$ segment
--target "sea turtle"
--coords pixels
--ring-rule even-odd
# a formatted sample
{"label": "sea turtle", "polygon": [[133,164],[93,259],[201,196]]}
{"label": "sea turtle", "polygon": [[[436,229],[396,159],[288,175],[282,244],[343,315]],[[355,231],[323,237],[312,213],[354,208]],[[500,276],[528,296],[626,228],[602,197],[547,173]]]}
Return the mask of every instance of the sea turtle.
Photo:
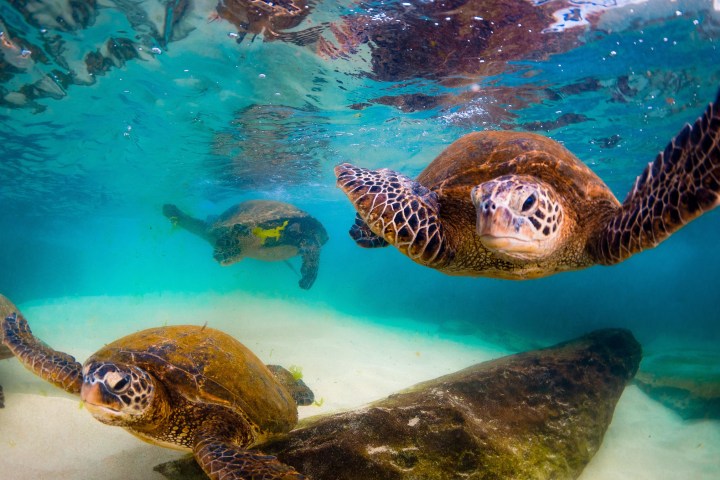
{"label": "sea turtle", "polygon": [[297,44],[301,46],[316,42],[323,27],[318,26],[298,31],[288,32],[284,30],[296,28],[313,10],[314,2],[305,0],[285,0],[281,1],[261,0],[221,0],[216,7],[216,16],[226,20],[238,28],[237,33],[231,36],[235,38],[236,42],[240,43],[248,33],[252,34],[252,42],[258,34],[263,34],[264,41],[280,40]]}
{"label": "sea turtle", "polygon": [[637,179],[622,205],[598,176],[559,143],[537,134],[505,131],[490,131],[470,133],[453,143],[426,167],[415,180],[388,169],[370,170],[345,163],[336,167],[337,184],[354,204],[358,215],[349,233],[361,247],[377,247],[392,244],[417,263],[454,275],[483,276],[513,279],[537,278],[568,270],[580,269],[596,264],[616,264],[641,251],[655,246],[691,220],[718,205],[720,198],[720,91],[716,100],[693,125],[686,125]]}
{"label": "sea turtle", "polygon": [[212,480],[264,479],[269,480],[298,480],[306,477],[274,458],[248,449],[259,442],[290,430],[297,422],[297,405],[307,405],[313,401],[313,394],[301,380],[295,381],[290,373],[278,366],[266,366],[248,349],[232,337],[215,329],[198,326],[169,326],[144,330],[119,339],[101,348],[82,365],[69,355],[52,349],[33,335],[26,320],[21,315],[13,314],[3,320],[4,342],[24,366],[51,383],[71,393],[80,395],[86,409],[98,420],[109,425],[121,426],[141,439],[160,446],[192,451],[197,461]]}
{"label": "sea turtle", "polygon": [[268,261],[285,260],[298,255],[302,256],[301,277],[298,285],[304,289],[309,289],[313,284],[317,276],[321,246],[327,242],[328,238],[326,231],[321,223],[307,213],[288,203],[266,200],[252,200],[240,203],[228,209],[216,219],[208,222],[193,218],[181,211],[177,206],[169,204],[163,205],[163,214],[170,219],[173,224],[181,227],[207,240],[214,248],[214,259],[224,266],[235,263],[246,257]]}
{"label": "sea turtle", "polygon": [[[18,308],[6,297],[0,293],[0,318],[4,318],[13,313],[19,312]],[[12,353],[3,343],[3,333],[0,329],[0,360],[10,358],[14,355]],[[4,408],[4,394],[1,384],[0,387],[0,408]]]}

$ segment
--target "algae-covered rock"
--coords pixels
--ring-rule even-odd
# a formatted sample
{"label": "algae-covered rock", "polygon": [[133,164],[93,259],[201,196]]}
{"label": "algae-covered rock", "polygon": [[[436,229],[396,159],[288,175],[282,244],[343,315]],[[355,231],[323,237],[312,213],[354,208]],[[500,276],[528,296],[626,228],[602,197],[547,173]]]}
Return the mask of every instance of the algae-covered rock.
{"label": "algae-covered rock", "polygon": [[[598,449],[612,417],[616,403],[627,382],[636,373],[641,357],[640,345],[627,330],[602,330],[553,347],[518,354],[483,363],[415,386],[357,410],[307,419],[282,441],[262,447],[263,451],[277,455],[280,460],[293,466],[313,480],[438,480],[463,478],[470,479],[572,479],[577,477]],[[195,478],[186,471],[179,475],[165,474],[168,479]],[[171,465],[158,466],[167,472]]]}
{"label": "algae-covered rock", "polygon": [[711,418],[715,419],[720,418],[720,355],[715,351],[685,350],[659,353],[647,357],[643,360],[641,368],[634,381],[649,397],[674,410],[684,419]]}

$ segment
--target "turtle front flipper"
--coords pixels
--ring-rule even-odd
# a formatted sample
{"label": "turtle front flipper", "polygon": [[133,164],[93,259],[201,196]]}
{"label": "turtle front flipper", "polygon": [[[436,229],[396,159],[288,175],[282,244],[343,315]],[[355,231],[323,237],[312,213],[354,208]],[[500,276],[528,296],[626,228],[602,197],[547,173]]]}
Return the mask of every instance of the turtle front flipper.
{"label": "turtle front flipper", "polygon": [[79,394],[82,383],[82,365],[69,355],[55,350],[45,344],[33,335],[26,320],[21,316],[14,313],[5,318],[2,324],[2,329],[5,337],[3,342],[19,360],[24,366],[45,380],[61,388],[70,393]]}
{"label": "turtle front flipper", "polygon": [[374,233],[370,228],[362,219],[359,214],[356,214],[355,222],[350,228],[349,233],[358,246],[365,248],[381,248],[389,245],[389,243],[379,236]]}
{"label": "turtle front flipper", "polygon": [[720,204],[720,91],[717,100],[709,105],[705,112],[692,126],[686,125],[682,130],[644,171],[638,178],[632,190],[615,214],[611,215],[595,237],[590,239],[589,250],[600,264],[616,264],[638,252],[657,245],[690,221]]}
{"label": "turtle front flipper", "polygon": [[224,436],[215,434],[204,435],[200,434],[193,448],[194,457],[203,470],[211,480],[302,480],[307,478],[293,468],[278,461],[276,457],[244,449],[240,447]]}
{"label": "turtle front flipper", "polygon": [[298,283],[301,289],[310,289],[316,280],[319,268],[321,246],[313,241],[303,241],[300,246],[299,253],[302,259],[301,272],[301,278]]}
{"label": "turtle front flipper", "polygon": [[[371,170],[344,163],[335,168],[337,183],[353,203],[361,219],[373,233],[379,236],[418,263],[436,268],[447,260],[446,246],[442,224],[438,219],[439,207],[437,195],[419,183],[403,175],[388,169]],[[361,233],[362,226],[357,228],[355,233]]]}

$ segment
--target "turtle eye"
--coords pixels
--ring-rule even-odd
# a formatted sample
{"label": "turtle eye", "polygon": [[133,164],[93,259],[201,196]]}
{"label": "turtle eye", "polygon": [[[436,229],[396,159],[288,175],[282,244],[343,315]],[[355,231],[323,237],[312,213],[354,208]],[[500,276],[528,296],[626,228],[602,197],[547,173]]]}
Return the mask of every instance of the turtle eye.
{"label": "turtle eye", "polygon": [[130,376],[128,375],[123,375],[115,384],[110,387],[116,392],[120,392],[124,390],[129,384],[130,380]]}
{"label": "turtle eye", "polygon": [[522,212],[526,212],[527,211],[534,206],[534,205],[536,201],[536,197],[534,193],[530,195],[529,195],[524,202],[521,208]]}

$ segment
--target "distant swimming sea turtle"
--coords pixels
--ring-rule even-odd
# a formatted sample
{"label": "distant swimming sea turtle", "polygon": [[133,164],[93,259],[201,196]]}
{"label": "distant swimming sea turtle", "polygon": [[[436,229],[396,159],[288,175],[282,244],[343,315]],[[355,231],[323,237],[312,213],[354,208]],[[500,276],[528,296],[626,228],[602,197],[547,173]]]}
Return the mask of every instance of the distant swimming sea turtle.
{"label": "distant swimming sea turtle", "polygon": [[269,261],[285,260],[298,255],[302,256],[301,277],[298,285],[304,289],[308,289],[313,285],[318,273],[321,247],[328,241],[327,233],[322,224],[307,213],[288,203],[265,200],[253,200],[241,203],[228,209],[214,221],[208,222],[193,218],[182,212],[176,205],[167,204],[163,206],[163,214],[175,224],[207,240],[214,248],[214,258],[223,266],[238,262],[245,257]]}
{"label": "distant swimming sea turtle", "polygon": [[44,379],[69,392],[80,395],[88,411],[98,420],[109,425],[120,426],[147,442],[170,448],[192,450],[197,461],[212,480],[298,480],[306,477],[274,458],[247,449],[275,435],[288,432],[297,422],[297,405],[309,405],[314,399],[313,392],[300,380],[295,381],[291,373],[279,366],[266,366],[248,349],[229,335],[214,329],[197,326],[168,326],[140,331],[108,344],[94,354],[82,365],[71,356],[54,350],[34,337],[24,317],[13,314],[5,318],[2,327],[5,337],[4,342],[26,367]]}
{"label": "distant swimming sea turtle", "polygon": [[641,251],[655,246],[689,221],[718,205],[720,196],[720,92],[717,99],[692,126],[687,125],[643,172],[622,205],[598,176],[560,144],[545,137],[529,133],[492,131],[471,133],[453,143],[425,168],[415,180],[388,169],[372,170],[344,164],[335,167],[337,183],[357,209],[356,221],[349,233],[362,247],[378,247],[392,244],[417,263],[454,275],[483,276],[516,279],[536,278],[598,264],[616,264]]}
{"label": "distant swimming sea turtle", "polygon": [[[18,308],[6,297],[0,294],[0,318],[4,318],[13,313],[19,312]],[[10,358],[14,355],[12,353],[3,343],[3,334],[1,329],[0,331],[0,360]],[[4,408],[4,394],[1,384],[0,387],[0,408]]]}

